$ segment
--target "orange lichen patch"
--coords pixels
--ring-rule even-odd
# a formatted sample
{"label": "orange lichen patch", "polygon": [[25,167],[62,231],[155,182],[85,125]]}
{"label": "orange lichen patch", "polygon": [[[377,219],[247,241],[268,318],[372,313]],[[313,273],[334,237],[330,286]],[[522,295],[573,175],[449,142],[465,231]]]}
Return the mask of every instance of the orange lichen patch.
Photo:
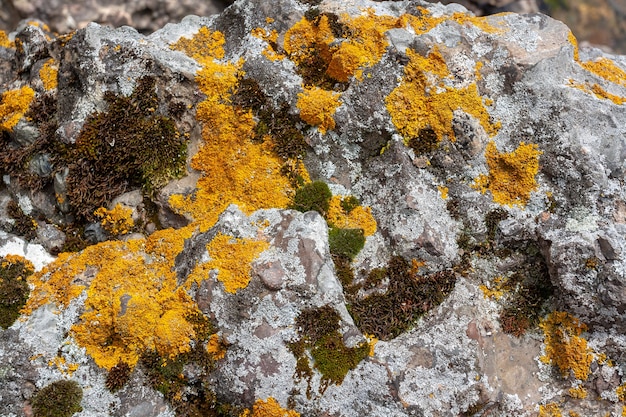
{"label": "orange lichen patch", "polygon": [[587,392],[585,388],[583,386],[579,385],[568,390],[569,395],[573,398],[579,399],[583,399],[587,397]]}
{"label": "orange lichen patch", "polygon": [[297,106],[300,111],[300,118],[309,124],[318,127],[321,132],[325,133],[328,129],[332,130],[335,126],[333,115],[335,111],[341,104],[339,98],[340,94],[315,87],[309,88],[305,87],[303,92],[298,94]]}
{"label": "orange lichen patch", "polygon": [[601,87],[597,84],[590,85],[589,83],[583,83],[585,84],[577,83],[570,79],[569,82],[569,86],[579,89],[585,92],[590,94],[594,94],[597,98],[602,99],[607,99],[613,101],[615,104],[620,105],[624,104],[626,101],[626,97],[617,96],[608,92]]}
{"label": "orange lichen patch", "polygon": [[369,351],[368,355],[372,358],[375,354],[375,349],[376,345],[379,341],[379,340],[376,336],[368,334],[365,335],[367,342],[369,346]]}
{"label": "orange lichen patch", "polygon": [[265,400],[258,399],[252,407],[252,411],[246,409],[239,417],[298,417],[301,415],[299,413],[293,410],[283,409],[277,401],[272,397],[270,397]]}
{"label": "orange lichen patch", "polygon": [[0,97],[0,130],[12,130],[28,109],[35,95],[34,90],[28,86],[25,86],[18,89],[6,91]]}
{"label": "orange lichen patch", "polygon": [[[574,48],[573,56],[575,61],[583,68],[589,72],[621,87],[626,87],[626,71],[617,65],[611,60],[605,57],[601,57],[593,61],[580,61],[579,47],[577,40],[571,31],[568,35],[568,39]],[[605,99],[609,99],[615,103],[621,105],[626,102],[626,98],[614,95],[607,92],[596,83],[591,86],[587,83],[583,84],[576,83],[571,80],[569,85],[590,93],[594,93],[598,98]]]}
{"label": "orange lichen patch", "polygon": [[562,417],[562,414],[558,404],[554,403],[550,403],[545,405],[540,405],[539,410],[539,417]]}
{"label": "orange lichen patch", "polygon": [[442,186],[440,185],[437,187],[442,199],[444,199],[444,200],[448,198],[448,187]]}
{"label": "orange lichen patch", "polygon": [[223,57],[223,35],[214,33],[205,28],[192,39],[181,40],[173,46],[191,54],[204,67],[195,75],[200,90],[208,97],[198,105],[196,116],[203,126],[202,133],[204,143],[192,159],[190,166],[204,175],[198,180],[195,194],[187,196],[173,195],[169,201],[172,207],[180,213],[191,216],[197,223],[202,232],[215,224],[220,213],[230,204],[237,204],[241,210],[248,214],[260,208],[283,208],[288,206],[293,191],[288,179],[280,173],[284,162],[272,151],[273,143],[269,137],[261,143],[252,143],[254,124],[252,111],[244,111],[230,104],[232,93],[236,90],[239,78],[243,75],[240,69],[242,63],[219,63],[213,59]]}
{"label": "orange lichen patch", "polygon": [[95,216],[101,219],[101,225],[105,230],[113,235],[123,235],[129,233],[134,226],[134,222],[131,216],[133,210],[118,203],[112,210],[101,207],[94,211]]}
{"label": "orange lichen patch", "polygon": [[348,212],[342,207],[342,202],[344,198],[340,196],[334,196],[330,199],[328,212],[326,218],[329,224],[340,229],[362,229],[364,236],[371,236],[377,231],[377,224],[371,213],[371,208],[359,205],[355,207]]}
{"label": "orange lichen patch", "polygon": [[625,383],[616,388],[616,394],[619,401],[624,402],[626,402],[626,383]]}
{"label": "orange lichen patch", "polygon": [[484,193],[489,190],[493,196],[493,200],[499,204],[511,206],[516,205],[525,206],[529,200],[531,192],[537,190],[536,176],[539,169],[538,158],[542,153],[535,144],[526,144],[522,141],[515,151],[508,153],[500,153],[494,142],[490,141],[487,146],[485,155],[489,169],[489,175],[481,174],[475,181],[474,187]]}
{"label": "orange lichen patch", "polygon": [[312,59],[314,55],[318,56],[326,63],[330,62],[332,56],[331,45],[335,39],[327,17],[328,16],[324,15],[315,23],[310,21],[304,17],[290,28],[285,34],[283,48],[291,60],[298,66],[307,65]]}
{"label": "orange lichen patch", "polygon": [[269,243],[265,241],[260,241],[249,239],[239,239],[219,233],[207,246],[207,250],[211,259],[205,266],[210,269],[218,269],[217,279],[224,284],[225,292],[234,293],[238,290],[247,287],[251,278],[250,273],[251,268],[250,263],[259,256],[258,255],[269,247]]}
{"label": "orange lichen patch", "polygon": [[475,82],[464,88],[454,88],[444,85],[443,81],[450,75],[444,59],[436,47],[425,57],[407,48],[407,54],[410,60],[405,69],[405,75],[400,85],[389,94],[386,99],[386,105],[395,126],[407,143],[413,138],[419,138],[422,131],[429,129],[433,131],[439,142],[446,136],[451,140],[455,140],[455,135],[452,128],[453,112],[457,110],[461,110],[475,117],[485,129],[488,134],[492,135],[497,132],[499,125],[491,123],[483,98],[479,95]]}
{"label": "orange lichen patch", "polygon": [[56,356],[53,360],[48,361],[48,366],[50,367],[55,366],[61,373],[65,375],[70,376],[79,368],[79,364],[75,363],[68,363],[64,357],[60,356]]}
{"label": "orange lichen patch", "polygon": [[143,351],[150,350],[156,351],[162,356],[171,358],[190,350],[190,343],[195,336],[194,327],[188,318],[200,313],[194,301],[177,283],[176,274],[173,269],[175,256],[183,250],[185,240],[191,236],[192,228],[156,231],[149,238],[126,242],[110,241],[87,247],[82,253],[65,253],[28,280],[35,287],[24,311],[30,312],[47,302],[54,302],[65,307],[89,285],[80,322],[72,326],[72,334],[77,343],[83,347],[99,366],[109,369],[122,361],[134,367]]}
{"label": "orange lichen patch", "polygon": [[40,80],[41,78],[44,88],[48,91],[57,88],[58,69],[58,65],[56,64],[55,60],[51,58],[45,62],[39,72]]}
{"label": "orange lichen patch", "polygon": [[489,287],[483,284],[479,286],[480,290],[483,292],[484,298],[493,298],[498,301],[504,294],[504,289],[507,285],[507,281],[505,277],[497,276],[492,282]]}
{"label": "orange lichen patch", "polygon": [[277,52],[275,48],[278,38],[278,33],[275,29],[268,32],[263,28],[256,28],[252,30],[252,35],[258,38],[263,40],[269,44],[267,46],[262,52],[263,55],[270,60],[275,61],[280,60],[285,58],[286,56]]}
{"label": "orange lichen patch", "polygon": [[226,350],[220,338],[217,334],[212,334],[207,343],[206,349],[208,353],[212,355],[215,360],[219,360],[224,358],[226,354]]}
{"label": "orange lichen patch", "polygon": [[590,366],[593,360],[593,355],[591,349],[587,346],[587,342],[584,338],[580,337],[581,333],[587,329],[587,326],[574,317],[567,313],[555,311],[545,318],[540,324],[540,326],[544,333],[545,353],[540,359],[543,363],[550,363],[558,367],[561,372],[564,376],[568,376],[571,371],[576,379],[582,380],[586,380],[590,372]]}
{"label": "orange lichen patch", "polygon": [[484,32],[492,34],[501,34],[505,32],[505,28],[498,28],[489,23],[489,18],[483,17],[472,16],[468,14],[464,13],[457,12],[452,15],[450,19],[462,25],[466,25],[469,24],[474,26]]}
{"label": "orange lichen patch", "polygon": [[340,21],[346,26],[346,30],[350,34],[349,38],[338,46],[334,48],[326,73],[337,81],[345,82],[354,75],[358,80],[362,80],[362,68],[371,67],[381,59],[388,45],[385,36],[386,31],[395,27],[399,27],[401,23],[399,19],[389,16],[381,15],[375,15],[373,9],[367,9],[366,14],[352,18],[346,14],[342,15]]}
{"label": "orange lichen patch", "polygon": [[1,267],[6,269],[10,267],[15,264],[19,264],[23,265],[24,271],[26,272],[27,276],[20,277],[16,277],[16,279],[25,279],[29,275],[33,273],[35,269],[31,261],[19,255],[9,254],[3,257]]}
{"label": "orange lichen patch", "polygon": [[15,47],[14,42],[10,41],[8,36],[5,31],[0,30],[0,47],[7,48],[11,48]]}
{"label": "orange lichen patch", "polygon": [[626,72],[615,64],[612,60],[602,57],[594,61],[578,62],[582,67],[588,71],[593,73],[607,80],[612,83],[625,87],[626,87]]}
{"label": "orange lichen patch", "polygon": [[218,31],[212,31],[206,27],[201,27],[199,30],[191,39],[187,38],[182,38],[170,47],[173,49],[182,51],[203,65],[206,61],[210,61],[213,59],[222,59],[224,56],[223,46],[225,42],[225,39],[222,33]]}

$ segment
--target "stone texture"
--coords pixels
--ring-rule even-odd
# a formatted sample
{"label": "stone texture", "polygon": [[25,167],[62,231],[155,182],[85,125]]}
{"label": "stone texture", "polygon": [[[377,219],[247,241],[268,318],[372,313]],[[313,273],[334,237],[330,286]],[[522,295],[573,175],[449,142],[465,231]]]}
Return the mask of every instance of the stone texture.
{"label": "stone texture", "polygon": [[[0,65],[0,92],[31,84],[39,97],[54,95],[55,144],[73,147],[88,119],[107,108],[106,94],[129,96],[145,74],[155,77],[155,114],[170,117],[186,138],[188,157],[186,175],[153,192],[133,188],[111,200],[133,208],[136,221],[144,225],[133,238],[164,230],[181,230],[195,220],[176,213],[171,203],[171,195],[196,196],[202,173],[193,169],[192,158],[204,144],[194,110],[203,99],[194,78],[203,63],[169,47],[182,37],[190,38],[203,26],[224,32],[225,60],[243,60],[242,68],[277,109],[283,105],[287,115],[297,115],[303,79],[291,59],[270,60],[262,52],[269,44],[250,33],[258,27],[277,29],[277,49],[284,41],[285,32],[306,14],[363,15],[365,6],[377,14],[448,17],[458,13],[470,20],[445,19],[421,35],[404,24],[384,34],[389,44],[380,60],[363,69],[364,75],[332,86],[341,93],[341,103],[333,115],[336,127],[325,133],[301,121],[294,124],[308,146],[304,162],[312,178],[327,182],[335,195],[353,195],[371,209],[378,227],[351,264],[359,281],[397,255],[415,261],[414,268],[427,275],[452,270],[457,282],[449,296],[398,337],[377,342],[370,355],[347,373],[341,385],[327,382],[314,367],[309,380],[295,377],[298,363],[289,345],[298,338],[297,317],[307,309],[329,306],[340,316],[338,330],[347,347],[359,346],[366,339],[349,313],[349,294],[330,253],[328,224],[318,212],[302,213],[282,207],[249,211],[231,204],[209,228],[198,224],[175,257],[176,285],[182,289],[196,267],[212,258],[207,248],[221,233],[239,239],[260,239],[269,245],[251,264],[251,284],[233,294],[225,289],[214,268],[187,291],[228,348],[205,382],[220,402],[248,408],[257,400],[271,398],[305,416],[454,416],[467,415],[536,416],[540,405],[559,403],[563,411],[589,415],[623,412],[615,389],[625,382],[626,324],[626,192],[624,188],[626,140],[625,82],[586,69],[583,64],[604,57],[626,72],[626,58],[587,48],[576,49],[567,26],[542,14],[506,14],[475,21],[463,7],[422,2],[323,1],[314,8],[294,0],[272,1],[240,0],[220,15],[186,18],[146,36],[129,27],[114,29],[91,23],[68,39],[57,38],[39,25],[22,25],[10,38],[21,40],[22,48],[0,48],[9,65]],[[22,416],[33,393],[55,379],[72,378],[84,388],[81,416],[173,416],[178,411],[148,384],[146,370],[139,366],[124,389],[112,394],[105,387],[106,374],[76,341],[71,332],[85,310],[86,290],[63,308],[50,301],[0,333],[0,415]],[[551,310],[567,311],[590,326],[584,336],[596,355],[587,381],[576,381],[538,359],[546,350],[542,332],[536,326],[522,336],[506,333],[499,317],[505,305],[484,291],[497,286],[498,279],[531,273],[541,266],[555,291],[543,304],[530,305],[530,313],[543,317]],[[450,72],[443,84],[423,86],[433,96],[475,85],[488,116],[500,125],[494,134],[461,102],[446,103],[452,114],[448,133],[432,151],[420,152],[406,145],[384,102],[403,79],[412,51],[425,58],[437,50]],[[0,235],[0,255],[17,254],[30,259],[38,270],[55,259],[45,251],[60,247],[63,235],[56,230],[74,222],[65,201],[67,168],[53,158],[36,160],[36,174],[48,178],[43,188],[18,186],[19,171],[7,171],[0,199],[4,212],[10,200],[17,202],[26,216],[39,219],[38,240],[29,241],[4,231]],[[493,189],[481,193],[476,180],[492,169],[488,151],[491,140],[501,154],[512,155],[525,144],[536,144],[540,154],[536,184],[524,205],[495,203]],[[21,126],[15,131],[1,133],[8,150],[22,151],[46,126],[39,133]],[[59,63],[58,87],[46,93],[37,70],[51,57]],[[98,222],[79,225],[98,242],[106,239]],[[586,400],[573,399],[568,389],[579,383],[590,393]],[[75,373],[52,363],[60,355],[79,366]],[[75,277],[88,286],[96,270],[88,269]],[[19,220],[6,217],[0,224],[7,231]],[[514,171],[516,167],[500,158],[500,166]],[[191,381],[200,371],[185,370]],[[385,281],[370,292],[384,291]]]}

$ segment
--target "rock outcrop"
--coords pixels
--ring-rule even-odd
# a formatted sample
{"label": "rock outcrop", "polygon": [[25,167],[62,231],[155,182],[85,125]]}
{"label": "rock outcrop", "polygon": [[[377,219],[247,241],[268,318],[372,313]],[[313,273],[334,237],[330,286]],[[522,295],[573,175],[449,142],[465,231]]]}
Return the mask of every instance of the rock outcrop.
{"label": "rock outcrop", "polygon": [[626,198],[625,179],[626,58],[579,47],[567,26],[541,14],[476,17],[461,6],[421,2],[322,1],[318,2],[240,0],[215,17],[189,16],[146,37],[128,27],[113,29],[94,24],[57,38],[40,22],[25,23],[10,34],[0,33],[0,123],[2,167],[0,261],[0,411],[3,416],[42,415],[42,410],[64,407],[80,416],[363,416],[497,416],[620,415],[626,411]]}

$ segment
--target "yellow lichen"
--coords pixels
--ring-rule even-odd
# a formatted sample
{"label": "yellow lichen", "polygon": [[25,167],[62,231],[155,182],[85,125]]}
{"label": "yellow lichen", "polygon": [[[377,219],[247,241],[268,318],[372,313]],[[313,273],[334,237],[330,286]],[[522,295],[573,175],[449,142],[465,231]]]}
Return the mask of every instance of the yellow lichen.
{"label": "yellow lichen", "polygon": [[[581,61],[580,56],[578,43],[571,30],[568,35],[568,40],[573,46],[573,56],[575,61],[585,70],[612,83],[622,87],[626,87],[626,71],[617,65],[611,60],[605,57],[601,57],[593,61]],[[612,94],[608,92],[597,84],[592,85],[589,83],[581,84],[570,80],[570,86],[580,89],[589,93],[594,93],[599,99],[608,99],[619,105],[626,103],[626,98]]]}
{"label": "yellow lichen", "polygon": [[43,84],[45,90],[49,91],[50,90],[57,88],[58,67],[54,59],[51,58],[45,62],[39,72],[39,76]]}
{"label": "yellow lichen", "polygon": [[577,386],[569,389],[568,391],[569,395],[573,398],[579,399],[583,399],[587,397],[587,392],[586,390],[583,386],[579,385]]}
{"label": "yellow lichen", "polygon": [[362,229],[364,236],[371,236],[377,231],[377,224],[371,213],[371,208],[358,205],[347,213],[342,206],[342,202],[343,198],[340,196],[334,196],[330,199],[328,212],[326,217],[329,224],[341,229]]}
{"label": "yellow lichen", "polygon": [[3,130],[11,131],[27,111],[35,95],[34,90],[28,86],[23,86],[21,88],[4,92],[0,97],[0,131]]}
{"label": "yellow lichen", "polygon": [[580,337],[581,333],[587,329],[587,326],[574,317],[567,313],[555,311],[545,318],[540,324],[540,326],[544,333],[545,353],[540,359],[543,363],[550,363],[557,367],[564,376],[568,376],[572,372],[575,378],[581,380],[586,380],[590,372],[590,366],[593,360],[593,355],[591,349],[587,346],[587,342],[584,338]]}
{"label": "yellow lichen", "polygon": [[448,198],[448,187],[447,187],[440,185],[436,187],[438,188],[438,189],[442,199],[444,199],[444,200]]}
{"label": "yellow lichen", "polygon": [[250,263],[259,256],[258,255],[269,247],[269,242],[248,239],[239,239],[219,233],[207,246],[207,250],[211,259],[205,266],[209,269],[218,269],[217,279],[224,284],[225,291],[233,293],[240,289],[246,288],[250,280]]}
{"label": "yellow lichen", "polygon": [[9,37],[8,36],[5,31],[0,30],[0,47],[7,48],[11,48],[15,47],[14,42],[10,41]]}
{"label": "yellow lichen", "polygon": [[268,32],[263,28],[256,28],[252,30],[252,35],[267,42],[267,46],[262,52],[263,55],[270,60],[275,61],[281,60],[285,58],[285,55],[277,52],[274,46],[278,39],[278,33],[275,29]]}
{"label": "yellow lichen", "polygon": [[489,171],[488,175],[481,174],[475,181],[474,187],[484,193],[490,190],[494,201],[502,205],[512,206],[516,205],[525,206],[529,200],[531,192],[537,190],[536,176],[539,169],[539,157],[542,153],[535,144],[526,144],[522,141],[515,151],[508,153],[499,152],[494,142],[490,141],[487,146],[485,155]]}
{"label": "yellow lichen", "polygon": [[212,355],[215,360],[219,360],[224,358],[226,354],[226,351],[220,338],[217,334],[212,334],[207,343],[206,349],[208,353]]}
{"label": "yellow lichen", "polygon": [[190,237],[193,229],[189,227],[176,230],[169,229],[155,232],[147,238],[127,242],[110,241],[87,247],[82,253],[63,253],[56,260],[28,279],[34,289],[24,311],[29,312],[48,302],[53,302],[65,307],[88,286],[83,312],[78,323],[72,326],[71,332],[78,345],[83,346],[98,366],[109,369],[122,361],[134,367],[143,351],[155,350],[162,356],[171,358],[190,350],[190,344],[195,336],[194,327],[188,318],[200,313],[195,302],[177,282],[176,274],[173,268],[175,258],[183,249],[185,240]]}
{"label": "yellow lichen", "polygon": [[309,88],[305,87],[303,92],[298,94],[297,106],[300,111],[300,118],[304,121],[313,126],[317,126],[320,131],[324,133],[328,130],[334,129],[335,123],[333,116],[334,112],[340,105],[339,96],[341,94],[315,87]]}
{"label": "yellow lichen", "polygon": [[283,409],[277,401],[272,397],[270,397],[265,400],[258,399],[253,406],[251,411],[247,409],[239,417],[298,417],[301,415],[299,413],[293,410]]}
{"label": "yellow lichen", "polygon": [[402,82],[386,97],[386,106],[396,128],[404,138],[406,144],[412,139],[419,138],[421,133],[424,129],[431,129],[439,142],[445,137],[455,141],[455,135],[452,128],[453,112],[460,109],[476,118],[490,135],[496,134],[500,124],[491,123],[483,99],[479,94],[475,82],[464,88],[452,88],[444,84],[444,80],[450,76],[445,60],[438,50],[435,48],[425,57],[414,51],[407,49],[409,59]]}
{"label": "yellow lichen", "polygon": [[481,284],[479,287],[482,292],[483,292],[484,298],[493,298],[498,301],[504,294],[504,289],[507,284],[507,279],[501,276],[497,276],[493,281],[489,287],[485,285]]}
{"label": "yellow lichen", "polygon": [[367,342],[369,346],[369,356],[372,357],[375,355],[375,349],[376,345],[379,341],[379,340],[376,336],[368,334],[365,335]]}
{"label": "yellow lichen", "polygon": [[284,163],[273,151],[272,139],[268,136],[262,143],[252,142],[255,122],[251,111],[244,111],[230,104],[231,94],[236,90],[239,78],[243,75],[240,69],[242,63],[222,63],[214,60],[224,56],[222,34],[204,28],[192,39],[182,39],[172,47],[186,51],[203,66],[195,77],[201,91],[207,98],[198,105],[196,116],[201,123],[204,142],[191,161],[192,168],[203,173],[197,184],[195,194],[186,196],[174,195],[169,200],[172,207],[181,214],[189,215],[196,221],[201,231],[205,231],[216,222],[219,214],[230,204],[237,204],[241,210],[248,214],[260,208],[283,208],[288,206],[293,191],[288,179],[281,172]]}
{"label": "yellow lichen", "polygon": [[218,31],[212,31],[208,28],[203,26],[199,30],[191,39],[187,38],[182,38],[172,46],[172,49],[183,51],[189,56],[193,58],[197,61],[202,64],[213,59],[213,58],[220,59],[224,58],[224,53],[223,46],[225,42],[225,39],[222,33]]}
{"label": "yellow lichen", "polygon": [[622,402],[626,402],[626,383],[623,384],[616,388],[616,393],[618,400]]}
{"label": "yellow lichen", "polygon": [[550,403],[548,404],[539,406],[539,416],[537,417],[562,417],[562,414],[558,404],[554,403]]}
{"label": "yellow lichen", "polygon": [[131,216],[133,210],[118,203],[112,210],[101,207],[94,211],[95,216],[101,219],[101,225],[105,230],[115,236],[129,233],[134,226],[134,222]]}

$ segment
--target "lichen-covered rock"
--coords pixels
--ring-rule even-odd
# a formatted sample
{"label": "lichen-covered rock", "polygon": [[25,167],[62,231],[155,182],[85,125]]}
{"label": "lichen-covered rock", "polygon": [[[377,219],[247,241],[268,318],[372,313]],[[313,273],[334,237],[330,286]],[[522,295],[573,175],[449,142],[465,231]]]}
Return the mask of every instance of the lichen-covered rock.
{"label": "lichen-covered rock", "polygon": [[83,390],[80,415],[381,416],[538,415],[621,415],[625,410],[626,252],[625,136],[626,58],[579,47],[568,27],[543,15],[506,14],[477,18],[460,6],[410,2],[317,2],[240,0],[218,16],[187,18],[145,37],[129,27],[114,30],[93,23],[71,35],[56,37],[38,22],[23,25],[0,44],[0,52],[11,64],[0,66],[0,114],[3,232],[0,255],[20,255],[33,263],[35,272],[26,278],[31,292],[18,320],[0,334],[0,355],[12,364],[0,370],[2,414],[25,414],[40,391],[59,380],[76,381]]}

